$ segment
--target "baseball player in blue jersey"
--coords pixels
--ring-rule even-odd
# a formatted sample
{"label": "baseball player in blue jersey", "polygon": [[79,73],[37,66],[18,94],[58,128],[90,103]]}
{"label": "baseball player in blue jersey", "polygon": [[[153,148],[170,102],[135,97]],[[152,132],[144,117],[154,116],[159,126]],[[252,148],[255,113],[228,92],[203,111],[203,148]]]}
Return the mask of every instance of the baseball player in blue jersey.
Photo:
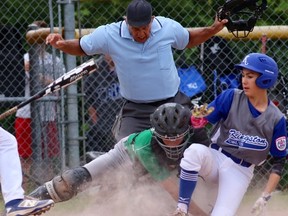
{"label": "baseball player in blue jersey", "polygon": [[273,86],[277,80],[278,72],[278,67],[275,61],[270,57],[264,54],[256,53],[251,53],[246,56],[240,64],[234,65],[237,69],[241,70],[243,90],[234,89],[226,90],[207,106],[215,110],[205,117],[199,118],[191,116],[192,125],[200,126],[204,126],[206,121],[216,125],[212,134],[211,139],[212,144],[208,147],[198,144],[193,144],[184,152],[184,156],[180,164],[181,168],[180,179],[179,199],[176,212],[173,215],[183,216],[187,214],[189,204],[197,182],[199,175],[207,182],[216,186],[218,191],[214,207],[211,213],[212,216],[234,216],[237,210],[253,176],[254,167],[263,164],[269,153],[274,158],[271,172],[266,186],[262,194],[253,206],[252,212],[259,216],[270,198],[280,179],[285,162],[287,153],[287,139],[286,122],[284,116],[274,104],[269,99],[267,95],[267,89]]}
{"label": "baseball player in blue jersey", "polygon": [[[191,110],[179,104],[175,103],[165,103],[157,108],[151,116],[151,124],[153,128],[145,130],[139,133],[135,133],[119,141],[112,150],[98,157],[84,166],[68,170],[33,191],[30,196],[41,199],[51,198],[56,202],[65,201],[70,199],[87,186],[87,182],[94,184],[99,184],[103,187],[110,187],[111,182],[104,177],[109,176],[113,183],[116,173],[123,168],[125,168],[125,173],[128,173],[130,179],[135,179],[137,182],[145,176],[153,179],[161,185],[165,189],[177,200],[178,190],[178,180],[177,176],[179,168],[179,163],[185,149],[192,143],[190,139],[192,132],[190,125]],[[203,215],[203,211],[192,202],[190,211],[197,215]],[[123,182],[120,183],[123,187]]]}

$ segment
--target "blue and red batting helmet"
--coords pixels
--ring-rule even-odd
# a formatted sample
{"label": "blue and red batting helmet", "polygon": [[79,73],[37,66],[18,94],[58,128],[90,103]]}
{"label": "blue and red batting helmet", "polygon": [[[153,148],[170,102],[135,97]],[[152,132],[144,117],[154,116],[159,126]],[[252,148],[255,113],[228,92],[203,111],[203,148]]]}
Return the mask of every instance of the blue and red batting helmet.
{"label": "blue and red batting helmet", "polygon": [[279,71],[278,72],[278,67],[276,62],[270,57],[264,54],[260,53],[251,53],[247,55],[246,55],[242,62],[240,64],[236,64],[234,68],[242,70],[243,68],[251,70],[255,72],[260,73],[260,75],[256,80],[256,84],[259,88],[266,89],[270,88],[276,83]]}

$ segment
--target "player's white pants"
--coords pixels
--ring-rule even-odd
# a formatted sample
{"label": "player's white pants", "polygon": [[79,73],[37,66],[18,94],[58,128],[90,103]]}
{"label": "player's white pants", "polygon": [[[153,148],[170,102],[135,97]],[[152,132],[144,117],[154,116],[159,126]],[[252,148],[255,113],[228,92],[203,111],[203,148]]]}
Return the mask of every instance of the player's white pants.
{"label": "player's white pants", "polygon": [[200,176],[202,176],[207,183],[212,185],[213,184],[218,185],[218,192],[215,204],[211,214],[213,216],[233,216],[236,214],[237,210],[253,176],[254,165],[247,168],[237,164],[228,157],[219,151],[212,149],[201,144],[192,144],[189,148],[185,150],[184,157],[181,161],[180,167],[184,169],[190,171],[198,171]]}
{"label": "player's white pants", "polygon": [[22,172],[21,165],[19,157],[17,142],[15,137],[4,129],[0,127],[0,176],[1,188],[4,201],[6,203],[14,199],[24,199],[24,191],[22,187]]}

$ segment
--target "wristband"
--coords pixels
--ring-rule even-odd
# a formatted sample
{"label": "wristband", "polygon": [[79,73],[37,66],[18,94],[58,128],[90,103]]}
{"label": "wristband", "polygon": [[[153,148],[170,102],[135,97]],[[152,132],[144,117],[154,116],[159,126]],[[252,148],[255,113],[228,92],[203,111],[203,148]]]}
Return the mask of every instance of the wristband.
{"label": "wristband", "polygon": [[264,193],[266,192],[262,193],[262,197],[266,202],[270,200],[271,196],[271,194],[269,193]]}

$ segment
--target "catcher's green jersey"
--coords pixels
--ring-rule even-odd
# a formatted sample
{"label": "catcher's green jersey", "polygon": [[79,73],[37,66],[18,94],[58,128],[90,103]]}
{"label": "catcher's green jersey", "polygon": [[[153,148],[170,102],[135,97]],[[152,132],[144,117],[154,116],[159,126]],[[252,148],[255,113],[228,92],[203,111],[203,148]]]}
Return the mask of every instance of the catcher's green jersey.
{"label": "catcher's green jersey", "polygon": [[152,147],[152,138],[153,138],[152,134],[153,134],[151,130],[149,129],[150,130],[146,130],[139,133],[135,133],[129,136],[128,140],[125,142],[125,146],[127,149],[132,159],[133,159],[137,158],[154,179],[158,181],[163,180],[170,176],[170,172],[167,167],[160,163],[159,159],[155,153]]}

